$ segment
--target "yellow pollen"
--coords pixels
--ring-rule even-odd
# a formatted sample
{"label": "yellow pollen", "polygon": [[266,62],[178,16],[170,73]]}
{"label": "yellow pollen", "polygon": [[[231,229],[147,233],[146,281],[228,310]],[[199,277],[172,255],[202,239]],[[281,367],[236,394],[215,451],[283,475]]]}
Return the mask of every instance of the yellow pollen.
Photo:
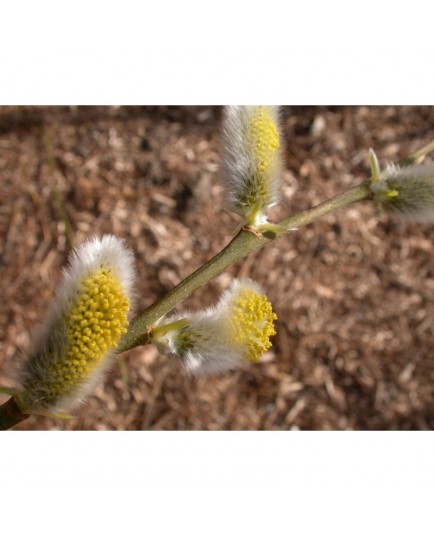
{"label": "yellow pollen", "polygon": [[229,342],[241,350],[243,357],[253,362],[257,362],[260,356],[271,347],[270,337],[276,333],[274,327],[273,321],[277,319],[277,315],[273,312],[271,304],[265,296],[261,296],[249,288],[244,288],[232,299],[229,305],[230,314],[227,320],[227,324],[229,332]]}
{"label": "yellow pollen", "polygon": [[259,175],[265,174],[269,168],[275,161],[280,145],[277,127],[267,107],[261,106],[256,109],[249,126],[249,134],[250,142],[253,154],[256,161],[257,170]]}
{"label": "yellow pollen", "polygon": [[66,326],[66,354],[59,360],[57,356],[53,356],[54,363],[49,366],[50,377],[45,386],[46,400],[52,400],[61,395],[65,395],[91,377],[93,371],[106,355],[108,351],[116,347],[121,335],[126,332],[129,303],[128,297],[124,294],[121,284],[109,269],[102,268],[97,272],[90,275],[82,281],[79,291],[64,319]]}
{"label": "yellow pollen", "polygon": [[272,187],[275,171],[275,167],[279,160],[279,148],[280,146],[278,128],[267,106],[260,106],[255,108],[253,115],[247,128],[246,135],[247,143],[250,147],[251,159],[251,165],[249,175],[244,178],[244,191],[240,197],[238,205],[242,210],[247,222],[256,226],[256,219],[262,212],[272,199]]}

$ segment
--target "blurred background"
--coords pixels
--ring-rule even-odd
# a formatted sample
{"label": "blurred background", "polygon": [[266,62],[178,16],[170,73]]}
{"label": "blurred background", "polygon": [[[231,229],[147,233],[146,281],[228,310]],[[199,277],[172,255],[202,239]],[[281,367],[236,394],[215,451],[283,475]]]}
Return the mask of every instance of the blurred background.
{"label": "blurred background", "polygon": [[[277,241],[234,266],[192,296],[182,305],[194,309],[213,304],[234,277],[249,276],[263,286],[279,318],[272,348],[258,364],[214,378],[190,379],[184,375],[178,362],[159,355],[152,345],[125,352],[102,384],[78,411],[75,420],[59,421],[33,416],[15,428],[26,430],[330,430],[434,429],[434,276],[431,225],[398,223],[378,214],[368,202],[345,208]],[[0,383],[7,383],[7,367],[27,351],[33,330],[50,304],[70,249],[95,234],[113,233],[126,239],[135,252],[138,272],[137,311],[147,307],[226,245],[240,220],[225,210],[220,168],[220,107],[0,107]],[[369,177],[368,148],[373,147],[381,163],[394,162],[433,140],[434,111],[432,107],[282,107],[282,124],[285,167],[282,202],[272,212],[273,221],[312,206]]]}

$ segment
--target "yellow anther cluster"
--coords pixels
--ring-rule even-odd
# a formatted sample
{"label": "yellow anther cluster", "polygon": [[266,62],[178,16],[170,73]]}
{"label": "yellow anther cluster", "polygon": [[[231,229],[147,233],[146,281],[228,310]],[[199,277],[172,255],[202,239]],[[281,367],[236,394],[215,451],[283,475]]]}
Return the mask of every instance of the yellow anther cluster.
{"label": "yellow anther cluster", "polygon": [[271,304],[266,297],[259,295],[251,289],[245,288],[235,295],[229,305],[230,310],[230,314],[227,319],[230,343],[237,347],[241,350],[243,357],[253,362],[257,362],[260,356],[271,347],[270,337],[276,333],[274,327],[273,321],[277,319],[277,315],[273,312]]}
{"label": "yellow anther cluster", "polygon": [[109,269],[102,269],[96,273],[89,276],[83,281],[70,310],[65,317],[67,338],[66,356],[62,359],[56,359],[56,363],[48,367],[51,376],[50,383],[46,388],[48,398],[66,394],[91,376],[93,370],[101,361],[110,349],[115,348],[122,334],[126,332],[129,301],[122,288],[120,283]]}
{"label": "yellow anther cluster", "polygon": [[256,161],[257,169],[260,175],[264,174],[275,161],[280,144],[277,126],[267,107],[259,106],[255,111],[250,123],[250,141],[253,153]]}

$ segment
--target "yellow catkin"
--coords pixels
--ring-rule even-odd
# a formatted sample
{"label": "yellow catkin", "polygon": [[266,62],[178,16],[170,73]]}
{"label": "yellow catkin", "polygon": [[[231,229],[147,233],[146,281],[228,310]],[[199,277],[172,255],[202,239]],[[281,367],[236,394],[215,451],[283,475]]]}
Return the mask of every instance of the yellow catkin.
{"label": "yellow catkin", "polygon": [[118,280],[109,269],[102,269],[83,280],[79,290],[70,310],[65,314],[66,332],[67,337],[66,354],[61,360],[54,356],[53,362],[48,368],[50,379],[45,386],[46,399],[52,399],[67,394],[76,387],[91,377],[93,371],[100,363],[109,350],[115,348],[122,334],[126,332],[129,301]]}
{"label": "yellow catkin", "polygon": [[276,334],[274,327],[273,321],[277,319],[277,315],[273,312],[271,304],[265,296],[261,296],[252,290],[247,288],[240,291],[233,299],[230,304],[230,314],[227,319],[229,334],[229,343],[237,347],[242,351],[243,357],[253,362],[257,362],[260,356],[271,347],[270,337]]}
{"label": "yellow catkin", "polygon": [[249,129],[249,136],[253,155],[256,162],[258,174],[264,175],[270,167],[275,161],[280,146],[277,126],[267,107],[258,106],[250,122]]}

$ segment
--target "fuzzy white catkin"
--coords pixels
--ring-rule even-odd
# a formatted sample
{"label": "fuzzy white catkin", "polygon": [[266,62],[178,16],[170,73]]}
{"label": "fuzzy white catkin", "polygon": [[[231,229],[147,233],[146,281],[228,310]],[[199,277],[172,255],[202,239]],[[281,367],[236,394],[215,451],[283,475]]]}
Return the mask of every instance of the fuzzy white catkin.
{"label": "fuzzy white catkin", "polygon": [[105,235],[101,239],[95,238],[86,242],[71,255],[68,267],[64,269],[62,281],[43,324],[37,333],[27,359],[17,366],[15,377],[19,399],[28,413],[52,413],[69,411],[79,404],[94,388],[112,362],[120,335],[126,330],[127,316],[130,310],[134,280],[134,260],[132,252],[121,239],[111,235]]}
{"label": "fuzzy white catkin", "polygon": [[398,217],[399,219],[420,222],[434,222],[434,164],[419,165],[404,167],[403,168],[393,165],[389,165],[380,175],[379,181],[372,184],[371,187],[374,197],[374,201],[379,205],[382,211],[392,216]]}
{"label": "fuzzy white catkin", "polygon": [[248,361],[256,361],[271,345],[269,337],[275,334],[273,321],[277,318],[272,309],[260,286],[248,279],[234,280],[228,291],[224,292],[216,306],[194,313],[187,312],[177,314],[165,319],[158,325],[165,325],[184,320],[188,326],[168,332],[161,337],[153,338],[159,350],[179,358],[187,373],[198,376],[215,374],[243,366]]}
{"label": "fuzzy white catkin", "polygon": [[267,222],[266,211],[279,201],[281,192],[282,159],[280,145],[279,107],[275,106],[229,106],[224,109],[223,126],[223,137],[224,155],[223,155],[226,196],[229,208],[242,216],[247,223],[256,226]]}

